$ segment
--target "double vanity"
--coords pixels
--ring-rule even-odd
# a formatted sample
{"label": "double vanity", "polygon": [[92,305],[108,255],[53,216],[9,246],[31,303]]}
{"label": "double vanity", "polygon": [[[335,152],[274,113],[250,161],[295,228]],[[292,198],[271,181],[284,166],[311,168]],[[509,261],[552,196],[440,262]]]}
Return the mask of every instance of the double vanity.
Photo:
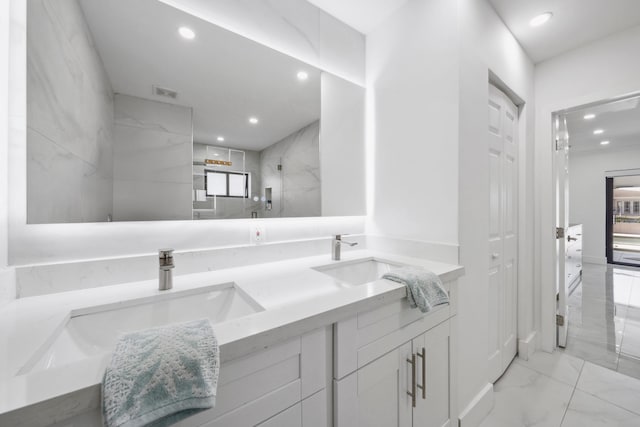
{"label": "double vanity", "polygon": [[[447,426],[455,410],[454,344],[457,280],[463,273],[463,267],[369,250],[345,250],[341,261],[330,261],[328,254],[174,277],[173,290],[159,291],[157,280],[153,280],[18,299],[0,314],[0,323],[13,326],[2,330],[2,340],[11,351],[1,369],[0,425],[24,426],[65,425],[100,426],[100,383],[118,336],[126,332],[195,319],[209,318],[220,346],[221,367],[215,408],[195,415],[178,425],[231,426],[235,425],[296,426],[411,425]],[[438,307],[426,315],[409,307],[404,285],[379,278],[390,269],[405,265],[421,266],[438,274],[450,295],[451,304]]]}

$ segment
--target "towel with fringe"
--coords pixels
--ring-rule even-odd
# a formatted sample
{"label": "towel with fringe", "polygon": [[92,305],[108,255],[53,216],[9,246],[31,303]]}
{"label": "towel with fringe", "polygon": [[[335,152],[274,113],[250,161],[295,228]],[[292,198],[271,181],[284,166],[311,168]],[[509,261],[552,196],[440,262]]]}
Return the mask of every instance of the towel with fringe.
{"label": "towel with fringe", "polygon": [[108,427],[167,426],[196,413],[214,407],[219,369],[219,354],[217,341],[210,323],[207,319],[160,327],[129,333],[120,337],[110,363],[105,372],[102,387],[103,405],[102,409],[104,425]]}
{"label": "towel with fringe", "polygon": [[418,307],[422,313],[427,313],[437,306],[449,303],[449,297],[439,277],[431,271],[425,269],[414,267],[402,267],[390,271],[382,276],[383,279],[387,279],[404,284],[407,288],[407,297],[412,308]]}

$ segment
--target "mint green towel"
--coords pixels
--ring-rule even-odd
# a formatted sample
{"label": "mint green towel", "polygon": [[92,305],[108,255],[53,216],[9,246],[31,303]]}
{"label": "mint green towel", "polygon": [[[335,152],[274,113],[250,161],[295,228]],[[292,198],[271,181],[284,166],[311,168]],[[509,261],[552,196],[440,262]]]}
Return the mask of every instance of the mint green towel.
{"label": "mint green towel", "polygon": [[219,355],[217,342],[209,321],[205,319],[129,333],[119,339],[111,361],[105,372],[102,388],[104,426],[111,427],[167,426],[196,413],[214,407],[219,369]]}
{"label": "mint green towel", "polygon": [[387,279],[404,284],[407,288],[407,297],[412,308],[418,307],[422,313],[427,313],[437,306],[449,303],[449,297],[439,277],[431,271],[425,269],[414,267],[402,267],[390,271],[382,276],[383,279]]}

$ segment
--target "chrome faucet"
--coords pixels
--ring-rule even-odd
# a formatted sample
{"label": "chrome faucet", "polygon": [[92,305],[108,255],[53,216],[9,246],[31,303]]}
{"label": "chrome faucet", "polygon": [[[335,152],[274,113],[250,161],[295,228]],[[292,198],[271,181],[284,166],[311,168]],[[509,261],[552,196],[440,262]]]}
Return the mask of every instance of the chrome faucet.
{"label": "chrome faucet", "polygon": [[172,269],[175,267],[173,257],[173,249],[170,248],[166,249],[159,249],[159,291],[172,289],[173,285],[173,280]]}
{"label": "chrome faucet", "polygon": [[342,240],[342,236],[340,235],[335,235],[334,239],[332,241],[332,260],[340,260],[341,254],[341,245],[344,244],[348,245],[352,247],[358,244],[357,242],[349,242]]}

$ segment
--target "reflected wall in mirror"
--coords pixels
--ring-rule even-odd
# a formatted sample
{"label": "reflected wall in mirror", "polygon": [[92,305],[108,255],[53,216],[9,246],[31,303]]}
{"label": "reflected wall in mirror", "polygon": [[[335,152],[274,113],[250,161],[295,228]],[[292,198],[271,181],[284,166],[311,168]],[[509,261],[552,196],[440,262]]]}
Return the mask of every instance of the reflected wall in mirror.
{"label": "reflected wall in mirror", "polygon": [[[106,2],[91,0],[30,0],[28,4],[27,93],[27,223],[41,223],[321,216],[324,202],[330,214],[352,215],[364,212],[340,212],[340,194],[331,183],[331,195],[322,187],[320,145],[332,154],[341,148],[328,145],[345,144],[338,135],[359,147],[364,144],[364,89],[156,0],[113,0]],[[364,194],[363,157],[353,161],[354,179],[345,173],[349,188]],[[344,105],[350,106],[321,118],[321,105]],[[331,169],[331,158],[323,162],[322,174]],[[330,141],[320,140],[320,134],[333,136]],[[344,100],[345,93],[357,99]]]}

